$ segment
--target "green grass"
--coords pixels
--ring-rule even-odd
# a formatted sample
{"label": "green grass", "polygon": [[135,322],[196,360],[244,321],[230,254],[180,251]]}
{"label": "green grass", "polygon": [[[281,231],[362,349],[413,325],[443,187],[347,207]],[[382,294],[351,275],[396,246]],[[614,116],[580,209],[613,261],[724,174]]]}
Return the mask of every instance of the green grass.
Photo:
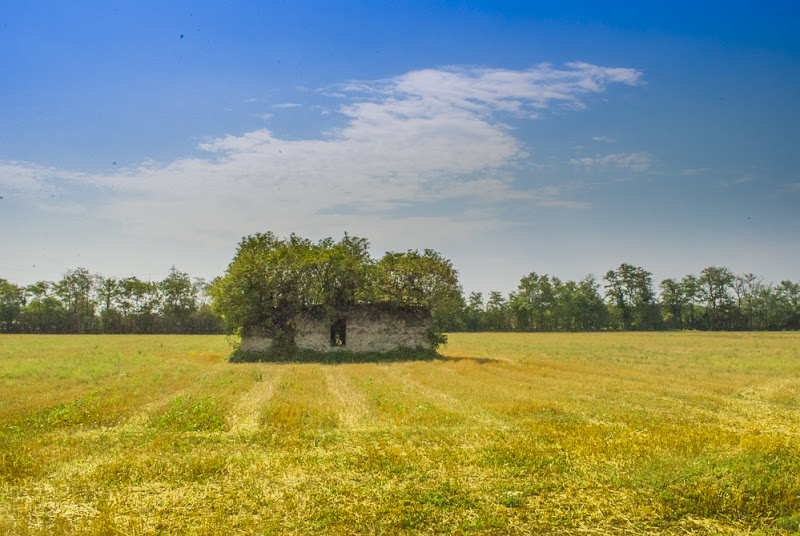
{"label": "green grass", "polygon": [[416,534],[422,532],[449,534],[613,533],[622,534],[797,534],[800,515],[800,335],[792,333],[606,333],[598,334],[451,334],[440,359],[328,363],[227,363],[232,345],[222,336],[0,336],[0,534]]}

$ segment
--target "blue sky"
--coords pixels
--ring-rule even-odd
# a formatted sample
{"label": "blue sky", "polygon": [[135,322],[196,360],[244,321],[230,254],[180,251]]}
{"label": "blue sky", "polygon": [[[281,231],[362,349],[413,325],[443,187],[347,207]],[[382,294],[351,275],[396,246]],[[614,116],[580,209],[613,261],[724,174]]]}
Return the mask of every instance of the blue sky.
{"label": "blue sky", "polygon": [[466,291],[512,290],[531,270],[570,279],[602,274],[626,261],[652,271],[656,282],[718,264],[773,280],[800,280],[800,38],[795,29],[800,13],[794,2],[608,3],[464,2],[10,2],[0,5],[0,275],[19,284],[58,279],[66,269],[82,266],[105,275],[162,279],[172,265],[197,277],[222,275],[242,235],[271,230],[282,236],[293,231],[313,239],[350,233],[370,239],[377,258],[386,250],[433,247],[454,261]]}

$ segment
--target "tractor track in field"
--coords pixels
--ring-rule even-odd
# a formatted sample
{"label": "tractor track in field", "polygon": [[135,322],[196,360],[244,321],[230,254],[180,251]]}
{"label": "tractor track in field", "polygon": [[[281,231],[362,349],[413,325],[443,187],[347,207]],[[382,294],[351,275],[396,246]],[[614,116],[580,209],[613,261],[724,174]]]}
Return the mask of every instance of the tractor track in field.
{"label": "tractor track in field", "polygon": [[340,402],[339,418],[341,423],[348,426],[355,426],[362,422],[366,417],[368,413],[368,403],[365,395],[357,390],[350,381],[345,369],[341,367],[326,367],[323,369],[329,392],[335,396]]}
{"label": "tractor track in field", "polygon": [[254,373],[257,379],[256,383],[247,391],[240,396],[231,413],[230,420],[230,432],[235,434],[251,432],[257,430],[260,412],[267,401],[273,397],[277,386],[283,374],[281,368],[262,364],[254,365]]}

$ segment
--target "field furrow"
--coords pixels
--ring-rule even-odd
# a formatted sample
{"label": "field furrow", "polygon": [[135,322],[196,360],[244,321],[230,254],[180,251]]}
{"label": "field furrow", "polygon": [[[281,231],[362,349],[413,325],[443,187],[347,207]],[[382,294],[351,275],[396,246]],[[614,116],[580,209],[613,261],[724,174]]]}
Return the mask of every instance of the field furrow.
{"label": "field furrow", "polygon": [[[334,395],[338,409],[338,421],[341,426],[354,427],[364,424],[369,412],[368,405],[365,395],[357,390],[352,382],[352,376],[361,376],[364,365],[342,365],[323,368],[329,391]],[[373,365],[365,365],[368,367]]]}
{"label": "field furrow", "polygon": [[258,429],[260,416],[274,394],[282,376],[282,371],[279,367],[263,364],[249,365],[254,382],[251,388],[241,393],[238,399],[233,405],[229,420],[231,432],[235,434],[242,433],[252,433]]}

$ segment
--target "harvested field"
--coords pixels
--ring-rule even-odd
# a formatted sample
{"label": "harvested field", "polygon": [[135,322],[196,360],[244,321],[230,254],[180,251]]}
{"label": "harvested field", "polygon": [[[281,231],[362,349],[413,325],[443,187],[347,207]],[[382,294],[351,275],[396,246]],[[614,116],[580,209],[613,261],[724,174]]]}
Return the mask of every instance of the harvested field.
{"label": "harvested field", "polygon": [[456,534],[607,533],[630,534],[797,534],[800,511],[800,335],[793,333],[684,333],[510,334],[452,334],[440,360],[348,364],[229,364],[223,360],[232,348],[224,336],[0,336],[0,534],[416,534],[422,532]]}

